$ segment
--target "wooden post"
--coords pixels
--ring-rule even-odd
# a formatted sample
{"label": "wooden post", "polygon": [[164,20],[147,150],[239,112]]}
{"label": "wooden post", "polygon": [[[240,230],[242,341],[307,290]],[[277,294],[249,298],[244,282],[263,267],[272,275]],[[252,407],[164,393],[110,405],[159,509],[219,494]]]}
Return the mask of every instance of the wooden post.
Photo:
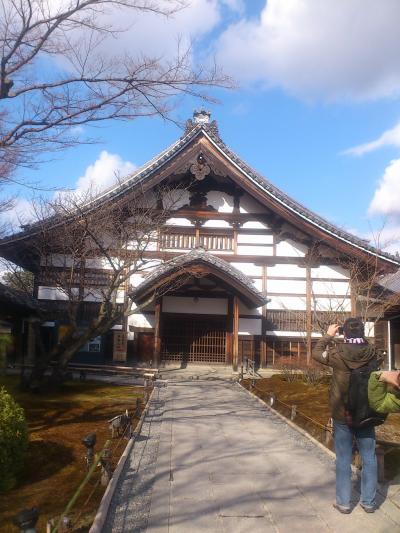
{"label": "wooden post", "polygon": [[232,353],[233,347],[233,298],[230,294],[228,297],[228,311],[227,315],[226,344],[226,356],[225,360],[227,365],[232,365],[233,363]]}
{"label": "wooden post", "polygon": [[238,340],[239,322],[239,310],[238,297],[235,295],[233,298],[233,331],[232,348],[233,366],[233,370],[236,371],[238,370],[239,360],[239,344]]}
{"label": "wooden post", "polygon": [[312,288],[311,269],[308,265],[306,268],[306,336],[307,358],[307,364],[310,364],[311,359],[312,345],[312,299],[311,301],[312,293]]}
{"label": "wooden post", "polygon": [[[260,353],[260,368],[267,368],[267,345],[266,341],[267,321],[267,307],[265,304],[262,308],[262,319],[261,330]],[[262,287],[265,295],[267,291],[267,266],[263,264],[262,271]]]}
{"label": "wooden post", "polygon": [[160,329],[161,313],[161,300],[157,300],[155,307],[155,318],[154,341],[153,364],[153,368],[158,368],[160,362],[161,348],[161,333]]}

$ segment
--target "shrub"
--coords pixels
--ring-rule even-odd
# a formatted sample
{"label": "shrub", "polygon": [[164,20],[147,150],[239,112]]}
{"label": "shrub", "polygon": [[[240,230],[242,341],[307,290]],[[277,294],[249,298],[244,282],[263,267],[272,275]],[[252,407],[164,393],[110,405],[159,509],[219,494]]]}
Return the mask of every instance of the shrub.
{"label": "shrub", "polygon": [[4,491],[8,490],[14,486],[16,482],[16,477],[23,467],[24,459],[28,445],[28,434],[24,411],[13,399],[3,387],[0,390],[0,491]]}

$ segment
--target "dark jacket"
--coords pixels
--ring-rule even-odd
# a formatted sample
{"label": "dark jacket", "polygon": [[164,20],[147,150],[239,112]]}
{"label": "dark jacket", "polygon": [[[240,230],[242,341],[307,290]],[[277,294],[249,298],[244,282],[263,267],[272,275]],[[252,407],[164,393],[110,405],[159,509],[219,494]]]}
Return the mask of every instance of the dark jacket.
{"label": "dark jacket", "polygon": [[372,372],[368,384],[368,396],[370,407],[379,413],[383,414],[392,413],[400,413],[400,391],[395,389],[383,382],[379,381],[380,372]]}
{"label": "dark jacket", "polygon": [[330,402],[332,418],[338,422],[345,423],[345,406],[347,399],[351,370],[363,366],[372,359],[377,357],[376,349],[370,345],[346,344],[339,341],[334,341],[333,337],[325,334],[316,344],[312,355],[314,360],[332,368],[333,372],[330,390]]}

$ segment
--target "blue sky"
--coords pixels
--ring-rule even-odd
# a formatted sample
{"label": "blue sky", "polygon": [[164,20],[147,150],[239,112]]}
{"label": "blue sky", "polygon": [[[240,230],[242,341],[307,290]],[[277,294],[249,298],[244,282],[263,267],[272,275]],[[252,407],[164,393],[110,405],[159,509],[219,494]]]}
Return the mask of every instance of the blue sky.
{"label": "blue sky", "polygon": [[[238,87],[233,91],[211,90],[210,94],[221,100],[219,105],[205,104],[217,121],[223,140],[248,163],[289,195],[334,223],[365,237],[379,233],[380,243],[393,251],[400,248],[400,125],[400,90],[400,34],[398,27],[400,4],[397,0],[263,0],[192,0],[191,5],[183,12],[166,22],[149,16],[135,20],[135,33],[128,32],[114,47],[129,47],[168,55],[178,35],[186,41],[193,40],[193,63],[204,63],[214,55],[219,65],[236,80]],[[91,179],[100,187],[111,184],[115,169],[124,174],[144,163],[178,138],[182,132],[174,123],[145,118],[123,123],[112,122],[95,129],[85,126],[81,133],[82,137],[95,134],[99,143],[68,149],[26,176],[44,186],[85,187]],[[172,115],[183,122],[202,103],[186,97],[179,104]],[[26,203],[21,199],[15,210],[26,211]],[[23,190],[20,194],[29,198],[29,191]],[[148,37],[150,27],[152,37],[150,45]]]}

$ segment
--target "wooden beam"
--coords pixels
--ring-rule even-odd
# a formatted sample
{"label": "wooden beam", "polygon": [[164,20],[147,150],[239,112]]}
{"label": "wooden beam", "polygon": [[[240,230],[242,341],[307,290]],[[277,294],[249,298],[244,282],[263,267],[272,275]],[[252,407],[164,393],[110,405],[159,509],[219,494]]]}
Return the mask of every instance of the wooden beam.
{"label": "wooden beam", "polygon": [[239,324],[239,301],[236,295],[233,298],[233,332],[232,347],[233,369],[236,372],[240,363],[239,358],[239,344],[238,340]]}
{"label": "wooden beam", "polygon": [[161,349],[161,301],[162,300],[158,299],[155,305],[155,317],[154,340],[153,364],[153,368],[158,368],[160,363]]}
{"label": "wooden beam", "polygon": [[232,349],[233,351],[233,297],[231,294],[228,298],[228,309],[227,318],[226,341],[226,365],[233,365]]}
{"label": "wooden beam", "polygon": [[306,336],[307,358],[307,364],[310,364],[311,360],[312,344],[312,288],[311,269],[308,265],[306,268]]}

